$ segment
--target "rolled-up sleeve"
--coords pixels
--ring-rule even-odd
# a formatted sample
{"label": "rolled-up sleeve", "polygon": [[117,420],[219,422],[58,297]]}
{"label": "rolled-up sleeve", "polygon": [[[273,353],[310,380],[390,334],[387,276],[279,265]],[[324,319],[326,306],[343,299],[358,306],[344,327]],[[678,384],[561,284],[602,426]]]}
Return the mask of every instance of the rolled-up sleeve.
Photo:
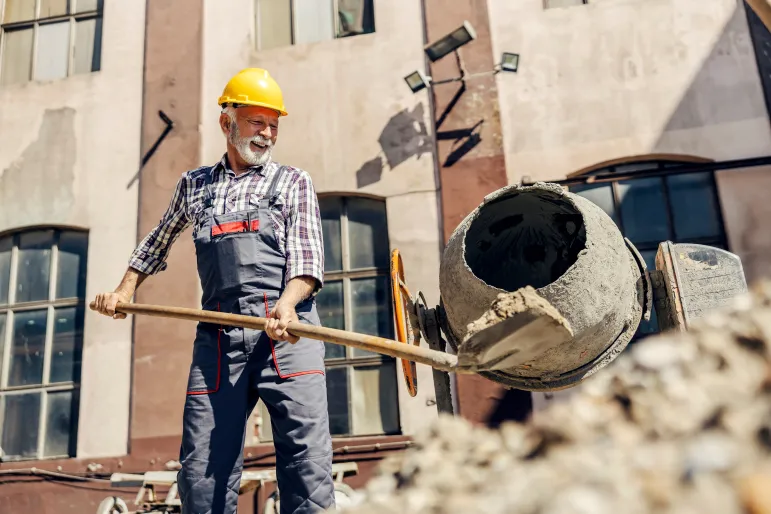
{"label": "rolled-up sleeve", "polygon": [[302,172],[289,191],[288,205],[289,209],[286,230],[286,282],[296,277],[307,276],[315,278],[317,282],[313,294],[317,293],[323,285],[324,256],[322,230],[319,206],[317,196],[310,177],[306,172]]}
{"label": "rolled-up sleeve", "polygon": [[166,269],[167,265],[165,261],[172,245],[179,235],[188,227],[190,223],[186,210],[186,197],[189,186],[187,176],[183,175],[177,184],[168,207],[157,225],[139,244],[132,254],[129,260],[129,266],[138,271],[150,275],[155,274]]}

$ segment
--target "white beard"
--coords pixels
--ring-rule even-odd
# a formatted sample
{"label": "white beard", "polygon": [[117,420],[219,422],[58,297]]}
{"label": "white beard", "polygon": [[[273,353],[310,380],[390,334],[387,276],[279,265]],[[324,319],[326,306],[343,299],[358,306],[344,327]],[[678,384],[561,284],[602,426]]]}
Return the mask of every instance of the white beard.
{"label": "white beard", "polygon": [[[273,147],[272,142],[268,139],[259,135],[250,138],[246,137],[242,138],[240,135],[237,123],[232,119],[230,132],[228,138],[230,143],[234,146],[241,158],[248,164],[252,166],[263,165],[270,161]],[[251,144],[253,142],[265,145],[265,149],[260,151],[255,149]]]}

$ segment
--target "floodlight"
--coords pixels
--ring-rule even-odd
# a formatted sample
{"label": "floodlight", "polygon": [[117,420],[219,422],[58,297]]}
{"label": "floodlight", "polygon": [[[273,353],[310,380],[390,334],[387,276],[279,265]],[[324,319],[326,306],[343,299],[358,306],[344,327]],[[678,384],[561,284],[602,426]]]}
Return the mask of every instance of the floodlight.
{"label": "floodlight", "polygon": [[502,71],[517,72],[518,67],[519,54],[513,53],[503,52],[500,65]]}
{"label": "floodlight", "polygon": [[404,79],[410,88],[413,93],[415,93],[427,87],[429,83],[430,79],[425,76],[419,69],[404,77]]}
{"label": "floodlight", "polygon": [[429,59],[433,62],[450,53],[476,38],[476,34],[472,26],[468,21],[464,21],[462,26],[435,42],[425,46],[424,50]]}

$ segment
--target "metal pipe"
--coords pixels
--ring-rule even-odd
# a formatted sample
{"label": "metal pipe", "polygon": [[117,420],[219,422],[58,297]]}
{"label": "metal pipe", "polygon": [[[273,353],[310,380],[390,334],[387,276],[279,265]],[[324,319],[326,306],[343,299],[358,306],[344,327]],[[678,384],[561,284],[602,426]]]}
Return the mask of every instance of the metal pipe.
{"label": "metal pipe", "polygon": [[[457,372],[457,356],[421,347],[406,344],[393,340],[352,332],[324,327],[320,327],[292,321],[288,326],[289,333],[298,337],[304,337],[341,345],[367,350],[426,365],[442,371]],[[267,318],[216,312],[203,310],[155,305],[118,302],[115,312],[179,319],[261,330],[265,330]],[[91,301],[90,308],[95,311],[96,304]]]}

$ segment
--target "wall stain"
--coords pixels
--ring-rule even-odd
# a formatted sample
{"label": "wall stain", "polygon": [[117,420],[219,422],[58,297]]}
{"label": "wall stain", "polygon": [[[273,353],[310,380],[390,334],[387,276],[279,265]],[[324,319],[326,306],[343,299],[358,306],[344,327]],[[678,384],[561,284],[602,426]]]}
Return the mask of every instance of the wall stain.
{"label": "wall stain", "polygon": [[74,197],[75,177],[74,170],[76,159],[75,110],[68,107],[57,109],[46,109],[36,140],[29,144],[13,162],[0,173],[0,231],[16,227],[68,220],[74,206]]}

